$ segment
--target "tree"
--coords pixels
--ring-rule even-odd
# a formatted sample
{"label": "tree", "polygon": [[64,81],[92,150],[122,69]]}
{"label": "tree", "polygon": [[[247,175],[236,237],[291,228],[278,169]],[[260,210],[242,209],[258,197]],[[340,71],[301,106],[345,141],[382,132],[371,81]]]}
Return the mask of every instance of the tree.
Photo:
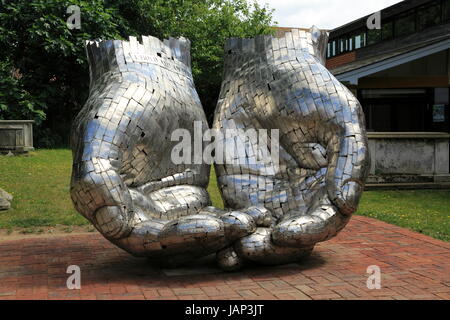
{"label": "tree", "polygon": [[21,75],[17,73],[9,61],[0,61],[0,119],[19,119],[23,118],[35,120],[39,126],[46,116],[44,111],[45,105],[41,102],[36,100],[24,87],[20,80],[21,79]]}
{"label": "tree", "polygon": [[[87,97],[89,81],[87,61],[84,48],[85,40],[101,37],[120,38],[120,26],[125,23],[116,17],[112,9],[108,9],[101,0],[88,1],[74,0],[67,1],[57,0],[2,0],[2,9],[0,15],[0,47],[5,48],[0,54],[0,61],[4,64],[1,83],[7,83],[17,89],[8,94],[4,86],[0,87],[0,103],[7,112],[1,112],[4,117],[12,118],[33,119],[37,121],[36,131],[37,145],[47,147],[66,144],[71,120],[80,109]],[[83,29],[70,31],[66,24],[68,16],[66,10],[69,5],[77,5],[82,9]],[[20,75],[9,79],[5,76],[8,72]],[[9,99],[4,99],[6,94]]]}
{"label": "tree", "polygon": [[[67,145],[71,121],[79,111],[87,98],[89,82],[88,68],[84,45],[86,40],[99,39],[124,39],[131,35],[151,35],[161,38],[183,36],[191,40],[194,78],[207,115],[211,120],[220,87],[222,71],[223,46],[226,38],[233,37],[250,37],[271,32],[272,11],[255,3],[250,5],[246,0],[102,0],[1,0],[0,19],[0,47],[4,48],[0,53],[0,118],[33,119],[37,121],[36,135],[38,147],[51,147],[57,145]],[[71,5],[78,5],[81,10],[81,29],[70,30],[66,24],[68,16],[66,9]]]}

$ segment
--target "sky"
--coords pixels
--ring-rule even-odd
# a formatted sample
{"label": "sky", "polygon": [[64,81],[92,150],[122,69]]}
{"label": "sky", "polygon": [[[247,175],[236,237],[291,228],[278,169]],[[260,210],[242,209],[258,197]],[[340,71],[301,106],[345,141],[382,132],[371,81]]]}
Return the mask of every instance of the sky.
{"label": "sky", "polygon": [[328,29],[330,30],[367,15],[371,14],[401,1],[397,0],[257,0],[261,5],[268,4],[271,8],[275,9],[274,20],[278,22],[278,26],[283,27],[301,27],[308,28],[315,25],[321,29]]}

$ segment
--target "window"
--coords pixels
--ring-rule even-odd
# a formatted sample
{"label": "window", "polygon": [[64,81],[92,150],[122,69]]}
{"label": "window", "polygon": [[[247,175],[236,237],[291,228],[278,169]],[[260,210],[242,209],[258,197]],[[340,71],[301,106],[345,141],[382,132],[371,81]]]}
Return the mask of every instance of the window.
{"label": "window", "polygon": [[390,22],[383,22],[382,25],[382,31],[381,29],[382,35],[382,39],[385,40],[389,40],[393,38],[394,36],[394,25],[392,21]]}
{"label": "window", "polygon": [[333,57],[336,55],[336,41],[332,41],[330,44],[330,56]]}
{"label": "window", "polygon": [[446,22],[450,21],[450,0],[444,0],[443,3],[443,18],[445,22]]}
{"label": "window", "polygon": [[332,41],[328,43],[327,54],[327,56],[328,58],[333,57],[336,55],[336,41]]}
{"label": "window", "polygon": [[409,35],[415,32],[416,28],[415,27],[416,22],[415,19],[415,14],[413,11],[405,15],[399,17],[395,22],[395,36],[398,37]]}
{"label": "window", "polygon": [[429,27],[437,25],[441,23],[441,12],[440,3],[436,1],[434,1],[431,5],[424,7],[419,8],[418,15],[417,14],[418,22],[417,20],[418,31],[424,30],[425,29]]}
{"label": "window", "polygon": [[379,132],[420,132],[427,131],[425,119],[427,118],[427,112],[429,98],[425,89],[366,89],[360,90],[361,100],[366,117],[368,130]]}
{"label": "window", "polygon": [[352,37],[353,38],[354,48],[354,49],[358,49],[364,47],[366,44],[366,34],[363,32],[360,33]]}
{"label": "window", "polygon": [[380,41],[381,41],[381,30],[377,29],[372,29],[374,30],[368,30],[367,35],[367,44],[370,45],[374,44]]}
{"label": "window", "polygon": [[344,53],[348,51],[348,39],[344,38],[343,40],[342,38],[338,40],[338,45],[339,43],[338,50],[338,54]]}

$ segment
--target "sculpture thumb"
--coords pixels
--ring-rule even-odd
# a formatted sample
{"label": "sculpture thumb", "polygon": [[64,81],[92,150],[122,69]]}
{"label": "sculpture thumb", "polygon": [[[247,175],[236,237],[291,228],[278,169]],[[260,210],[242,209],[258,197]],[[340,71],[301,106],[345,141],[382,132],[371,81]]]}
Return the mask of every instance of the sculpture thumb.
{"label": "sculpture thumb", "polygon": [[344,181],[341,188],[335,188],[330,196],[331,200],[336,206],[342,214],[346,215],[350,215],[356,212],[364,186],[364,184],[356,179],[351,179]]}

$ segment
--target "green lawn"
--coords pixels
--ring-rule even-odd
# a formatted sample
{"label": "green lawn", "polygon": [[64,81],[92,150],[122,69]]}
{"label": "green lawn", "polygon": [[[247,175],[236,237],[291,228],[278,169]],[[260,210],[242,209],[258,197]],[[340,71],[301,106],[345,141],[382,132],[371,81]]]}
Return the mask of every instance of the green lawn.
{"label": "green lawn", "polygon": [[372,191],[364,193],[359,209],[358,214],[370,217],[419,232],[441,240],[450,241],[450,190],[404,190],[400,191]]}
{"label": "green lawn", "polygon": [[[0,187],[13,194],[14,198],[12,210],[0,212],[0,229],[15,229],[19,228],[33,230],[40,227],[52,227],[57,225],[74,226],[84,226],[89,223],[74,210],[69,195],[69,188],[71,165],[71,154],[69,150],[63,149],[56,150],[41,150],[31,153],[27,156],[6,157],[0,155]],[[364,193],[358,214],[371,217],[420,232],[441,240],[450,241],[450,190],[418,190],[416,191],[372,191]],[[208,189],[214,206],[223,208],[223,203],[217,187],[217,182],[213,171]]]}
{"label": "green lawn", "polygon": [[0,228],[26,228],[62,225],[73,226],[87,225],[88,221],[74,210],[69,194],[69,188],[71,168],[71,152],[66,149],[58,149],[54,150],[42,150],[31,153],[27,156],[6,157],[0,155],[0,187],[14,196],[11,210],[0,212]]}

